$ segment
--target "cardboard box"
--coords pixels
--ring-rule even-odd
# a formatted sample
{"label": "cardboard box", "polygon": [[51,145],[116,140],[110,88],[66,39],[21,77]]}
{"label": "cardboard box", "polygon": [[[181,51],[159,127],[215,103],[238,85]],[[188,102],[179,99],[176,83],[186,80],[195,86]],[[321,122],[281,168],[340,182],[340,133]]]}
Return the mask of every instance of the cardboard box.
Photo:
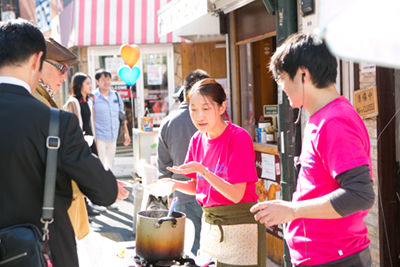
{"label": "cardboard box", "polygon": [[153,131],[153,117],[141,117],[140,120],[140,126],[142,131]]}

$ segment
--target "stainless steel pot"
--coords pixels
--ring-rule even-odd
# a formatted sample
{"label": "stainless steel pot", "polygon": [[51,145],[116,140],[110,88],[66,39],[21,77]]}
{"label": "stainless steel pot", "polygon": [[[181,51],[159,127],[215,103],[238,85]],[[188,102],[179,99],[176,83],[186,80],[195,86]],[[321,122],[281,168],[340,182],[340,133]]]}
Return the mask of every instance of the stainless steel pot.
{"label": "stainless steel pot", "polygon": [[171,217],[167,217],[168,213],[168,210],[148,210],[146,211],[141,211],[137,213],[136,236],[136,254],[150,262],[167,261],[178,259],[183,255],[184,250],[185,228],[185,224],[186,214],[178,212],[173,212]]}

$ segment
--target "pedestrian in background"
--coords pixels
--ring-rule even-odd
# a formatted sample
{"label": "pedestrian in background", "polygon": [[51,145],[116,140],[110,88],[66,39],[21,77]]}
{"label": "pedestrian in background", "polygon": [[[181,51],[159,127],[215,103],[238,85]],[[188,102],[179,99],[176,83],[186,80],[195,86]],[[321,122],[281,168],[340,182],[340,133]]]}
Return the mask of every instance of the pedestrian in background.
{"label": "pedestrian in background", "polygon": [[177,174],[182,174],[193,179],[189,181],[181,181],[170,179],[163,179],[159,181],[174,182],[173,189],[196,195],[196,199],[203,209],[203,216],[199,252],[217,259],[222,266],[266,266],[266,240],[265,227],[256,221],[249,208],[257,203],[258,198],[255,185],[258,179],[255,167],[255,154],[252,139],[246,131],[238,126],[224,120],[222,116],[226,110],[226,94],[222,86],[213,79],[207,78],[198,82],[192,87],[187,99],[191,118],[198,131],[192,137],[184,165],[169,167],[167,169]]}
{"label": "pedestrian in background", "polygon": [[[168,167],[179,166],[184,163],[190,140],[197,129],[194,125],[190,117],[188,106],[185,100],[193,84],[203,79],[210,77],[205,71],[198,69],[187,74],[184,81],[184,86],[174,95],[182,101],[177,110],[166,117],[162,120],[158,137],[157,154],[157,163],[159,179],[167,178],[171,178],[182,181],[188,181],[192,179],[180,174],[175,174],[166,168]],[[178,203],[175,210],[185,213],[187,217],[192,221],[195,227],[195,239],[191,251],[196,256],[199,248],[202,211],[201,207],[197,202],[194,195],[189,195],[179,191],[175,191],[172,197],[178,197]]]}
{"label": "pedestrian in background", "polygon": [[184,100],[184,85],[182,85],[182,86],[176,89],[174,95],[173,93],[172,97],[174,100],[174,102],[172,106],[169,110],[169,111],[168,115],[172,114],[175,111],[179,109],[179,107]]}
{"label": "pedestrian in background", "polygon": [[255,218],[269,227],[273,225],[287,223],[285,238],[290,251],[291,260],[294,265],[319,266],[371,266],[372,262],[369,247],[368,230],[363,221],[374,202],[370,149],[370,140],[365,124],[347,99],[339,95],[335,87],[337,72],[337,60],[329,51],[326,44],[310,34],[297,33],[289,37],[277,50],[271,59],[270,69],[290,101],[291,108],[305,108],[311,115],[305,128],[301,154],[297,163],[301,166],[292,202],[281,200],[268,201],[255,205],[251,210],[256,213]]}
{"label": "pedestrian in background", "polygon": [[[41,75],[43,61],[46,56],[46,42],[40,30],[28,21],[21,19],[0,23],[0,120],[3,125],[0,129],[0,187],[0,229],[14,225],[30,223],[42,230],[43,225],[41,221],[45,178],[47,148],[46,143],[49,131],[50,109],[32,96]],[[127,197],[129,192],[120,186],[110,171],[105,171],[100,161],[93,156],[83,137],[76,116],[68,112],[60,111],[59,122],[59,134],[60,146],[58,154],[58,163],[56,167],[56,181],[54,201],[54,221],[49,224],[49,243],[54,267],[60,267],[64,266],[75,267],[79,266],[73,228],[67,211],[72,203],[72,187],[71,182],[75,181],[82,192],[96,204],[107,205]]]}
{"label": "pedestrian in background", "polygon": [[[95,129],[97,137],[97,149],[99,158],[106,170],[111,170],[113,164],[116,151],[116,144],[120,127],[119,112],[125,115],[123,102],[118,92],[111,90],[111,72],[100,68],[95,75],[95,79],[98,86],[97,90],[93,92],[94,97],[93,102]],[[124,121],[124,136],[125,140],[124,145],[128,146],[131,141],[126,120]],[[99,211],[104,211],[106,208],[96,205],[92,205],[93,208]],[[117,209],[119,206],[115,203],[108,208]]]}
{"label": "pedestrian in background", "polygon": [[75,114],[78,118],[80,127],[84,133],[84,136],[93,136],[93,141],[90,147],[93,153],[97,155],[96,140],[96,134],[94,122],[93,102],[91,98],[92,88],[91,78],[87,75],[83,73],[79,72],[74,75],[72,82],[72,95],[67,101],[63,108],[65,110]]}
{"label": "pedestrian in background", "polygon": [[[94,124],[93,102],[90,97],[92,90],[91,78],[85,74],[79,72],[74,75],[72,82],[71,92],[72,94],[63,107],[64,110],[73,113],[78,117],[79,125],[83,132],[85,140],[87,141],[93,154],[97,155],[96,140],[96,136]],[[84,221],[84,215],[82,219],[78,219],[73,225],[79,225],[82,227],[74,227],[78,240],[81,239],[89,233],[89,226]],[[87,215],[90,216],[95,216],[100,214],[100,212],[92,208],[83,194],[78,191],[74,198],[83,198],[86,205]],[[69,213],[72,218],[80,218],[79,214],[85,212],[78,209],[74,211],[70,209]],[[92,219],[89,217],[89,223]],[[79,230],[79,228],[84,230]]]}

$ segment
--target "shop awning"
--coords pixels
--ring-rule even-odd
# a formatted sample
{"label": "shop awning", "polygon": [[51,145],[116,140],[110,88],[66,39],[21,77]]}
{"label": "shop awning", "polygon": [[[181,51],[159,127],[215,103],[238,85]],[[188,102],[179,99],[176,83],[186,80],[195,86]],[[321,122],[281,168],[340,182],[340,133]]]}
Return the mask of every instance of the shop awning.
{"label": "shop awning", "polygon": [[159,36],[164,36],[170,34],[173,30],[179,36],[185,37],[186,39],[199,41],[199,37],[206,35],[210,36],[212,35],[222,37],[220,34],[220,23],[218,13],[213,8],[209,0],[172,0],[157,12],[158,16],[158,24]]}
{"label": "shop awning", "polygon": [[225,14],[244,6],[256,0],[172,0],[158,11],[159,36],[163,36],[172,32],[172,31],[179,36],[194,41],[199,41],[201,37],[207,36],[208,41],[225,40],[221,32],[219,14]]}
{"label": "shop awning", "polygon": [[178,37],[171,32],[163,36],[158,35],[157,11],[172,0],[73,0],[52,22],[52,37],[59,41],[66,47],[83,46],[108,45],[135,44],[152,44],[165,43],[186,42],[186,40]]}

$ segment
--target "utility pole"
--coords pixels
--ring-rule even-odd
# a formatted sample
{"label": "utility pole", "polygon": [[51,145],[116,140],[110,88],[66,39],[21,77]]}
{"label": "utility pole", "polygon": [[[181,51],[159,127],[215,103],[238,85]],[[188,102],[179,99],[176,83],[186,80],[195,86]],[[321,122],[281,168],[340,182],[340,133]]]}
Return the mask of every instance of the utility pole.
{"label": "utility pole", "polygon": [[[279,129],[280,133],[278,146],[281,162],[281,190],[282,200],[291,201],[293,192],[295,191],[297,179],[297,174],[294,165],[294,157],[299,155],[301,150],[301,123],[296,125],[294,122],[297,117],[298,111],[291,108],[287,97],[279,84],[278,86],[278,100],[279,122]],[[275,4],[277,35],[277,46],[281,45],[287,38],[291,34],[296,33],[298,29],[297,24],[297,0],[276,0]],[[285,267],[291,267],[290,256],[286,242],[284,241],[284,246],[283,250],[284,264]]]}

